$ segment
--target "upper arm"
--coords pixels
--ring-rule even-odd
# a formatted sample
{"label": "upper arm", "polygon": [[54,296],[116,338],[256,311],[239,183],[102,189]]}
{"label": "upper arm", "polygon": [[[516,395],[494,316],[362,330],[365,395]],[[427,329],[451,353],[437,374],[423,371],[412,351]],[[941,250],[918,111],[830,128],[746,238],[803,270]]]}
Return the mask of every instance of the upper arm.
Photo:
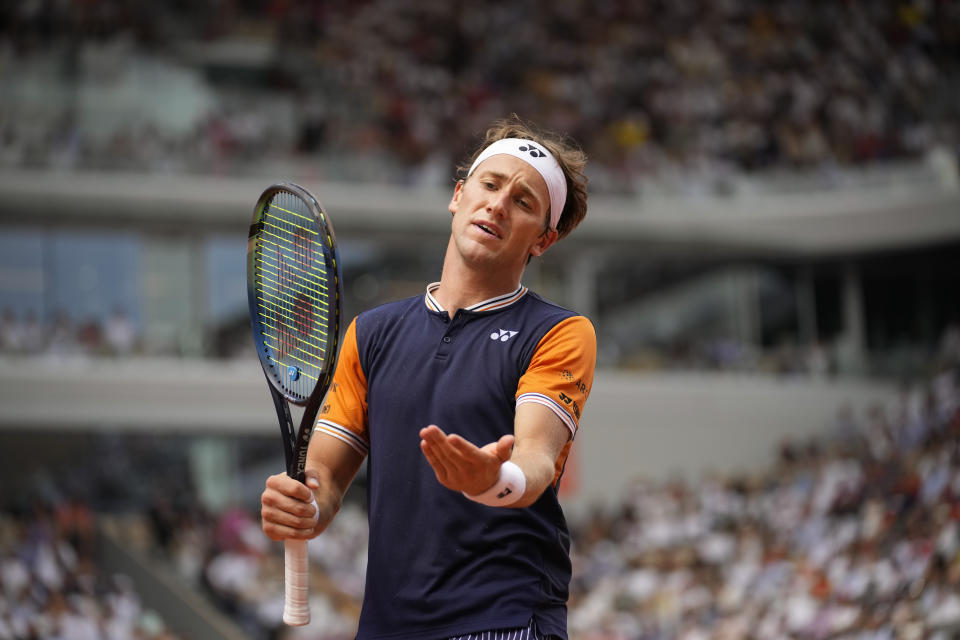
{"label": "upper arm", "polygon": [[549,480],[546,484],[557,484],[562,473],[592,384],[596,357],[596,340],[592,324],[585,317],[575,316],[559,323],[542,338],[532,359],[518,386],[514,430],[515,441],[514,456],[530,459],[542,457],[541,465]]}
{"label": "upper arm", "polygon": [[515,443],[514,448],[518,453],[535,450],[548,454],[551,458],[555,458],[570,440],[570,432],[554,412],[542,405],[529,403],[517,406],[514,428]]}
{"label": "upper arm", "polygon": [[552,411],[566,427],[570,438],[576,435],[582,413],[592,385],[596,360],[596,339],[593,327],[589,320],[582,316],[574,316],[559,323],[544,335],[519,383],[516,398],[518,413],[522,406],[529,403],[541,405]]}
{"label": "upper arm", "polygon": [[367,381],[360,363],[356,331],[356,318],[349,324],[345,333],[332,383],[318,416],[313,435],[308,450],[308,466],[324,465],[330,471],[342,493],[346,491],[362,464],[369,450],[367,410]]}

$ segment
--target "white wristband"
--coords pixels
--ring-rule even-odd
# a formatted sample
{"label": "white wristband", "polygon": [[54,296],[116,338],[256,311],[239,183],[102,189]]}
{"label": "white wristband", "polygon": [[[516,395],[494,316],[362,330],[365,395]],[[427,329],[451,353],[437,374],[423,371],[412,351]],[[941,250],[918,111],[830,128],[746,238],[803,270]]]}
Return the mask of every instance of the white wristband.
{"label": "white wristband", "polygon": [[501,465],[496,483],[490,488],[480,494],[470,495],[464,492],[463,495],[472,500],[488,506],[508,506],[520,500],[525,493],[526,485],[526,478],[519,466],[509,460]]}
{"label": "white wristband", "polygon": [[319,509],[315,494],[311,490],[311,504],[315,507],[315,512],[313,518],[315,526],[319,520]]}

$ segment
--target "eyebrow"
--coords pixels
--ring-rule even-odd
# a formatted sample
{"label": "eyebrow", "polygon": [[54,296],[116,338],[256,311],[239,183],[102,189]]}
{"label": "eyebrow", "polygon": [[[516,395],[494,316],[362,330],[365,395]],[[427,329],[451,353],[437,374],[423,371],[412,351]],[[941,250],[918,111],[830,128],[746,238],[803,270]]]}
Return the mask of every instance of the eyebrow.
{"label": "eyebrow", "polygon": [[[534,200],[540,205],[543,204],[540,198],[537,196],[535,191],[524,180],[520,180],[517,184],[518,188]],[[501,180],[506,180],[510,178],[504,173],[492,170],[483,170],[478,176],[478,178],[482,176],[489,176],[497,178]]]}

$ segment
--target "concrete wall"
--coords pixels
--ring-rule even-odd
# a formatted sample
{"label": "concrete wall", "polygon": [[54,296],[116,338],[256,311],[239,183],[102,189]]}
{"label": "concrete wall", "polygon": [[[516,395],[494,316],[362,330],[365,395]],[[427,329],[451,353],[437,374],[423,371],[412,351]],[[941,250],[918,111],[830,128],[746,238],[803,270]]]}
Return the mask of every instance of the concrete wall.
{"label": "concrete wall", "polygon": [[[678,473],[691,478],[712,470],[723,471],[767,468],[773,461],[777,446],[787,437],[802,439],[829,430],[840,407],[847,403],[861,416],[869,403],[894,401],[895,390],[883,384],[844,379],[827,381],[719,374],[630,374],[613,371],[598,371],[567,473],[576,490],[564,498],[569,509],[576,511],[588,504],[609,504],[617,500],[631,480],[639,476],[666,478]],[[276,419],[259,365],[252,361],[222,363],[184,360],[65,361],[45,360],[0,360],[0,429],[124,431],[150,433],[275,434]]]}
{"label": "concrete wall", "polygon": [[778,445],[787,438],[801,439],[830,430],[841,407],[848,404],[859,416],[872,402],[888,403],[895,399],[895,391],[887,385],[854,380],[781,379],[763,376],[676,374],[628,374],[598,371],[574,448],[577,456],[572,470],[577,490],[564,501],[567,507],[576,511],[588,504],[612,504],[635,477],[662,479],[677,475],[693,479],[711,471],[760,470],[773,464]]}

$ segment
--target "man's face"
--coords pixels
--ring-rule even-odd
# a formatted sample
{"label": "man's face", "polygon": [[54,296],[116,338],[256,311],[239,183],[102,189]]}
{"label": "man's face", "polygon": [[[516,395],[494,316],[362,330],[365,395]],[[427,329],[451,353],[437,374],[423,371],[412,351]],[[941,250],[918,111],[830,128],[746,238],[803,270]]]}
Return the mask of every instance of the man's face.
{"label": "man's face", "polygon": [[458,184],[448,209],[453,215],[453,236],[460,255],[471,264],[524,269],[529,256],[539,256],[557,239],[556,231],[545,231],[550,200],[546,184],[538,172],[524,160],[505,154],[498,154],[488,158],[479,165],[466,181]]}

